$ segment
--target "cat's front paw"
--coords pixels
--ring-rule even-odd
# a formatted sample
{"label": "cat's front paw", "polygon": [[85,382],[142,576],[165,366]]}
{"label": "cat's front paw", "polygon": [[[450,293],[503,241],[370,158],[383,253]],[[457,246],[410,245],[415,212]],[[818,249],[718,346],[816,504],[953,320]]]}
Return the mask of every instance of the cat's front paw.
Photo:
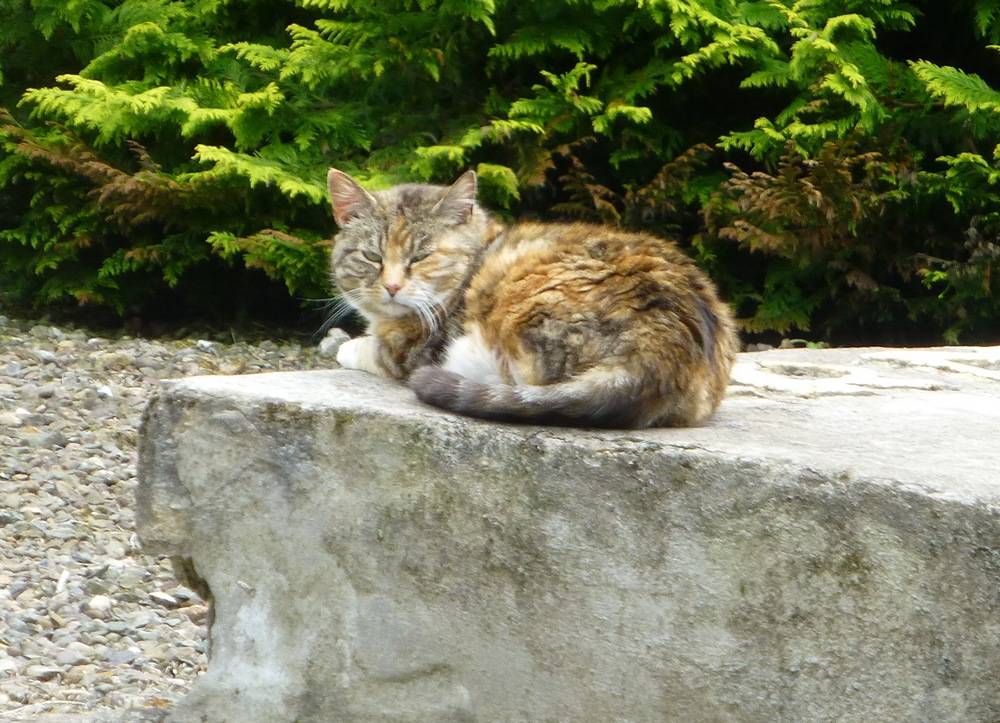
{"label": "cat's front paw", "polygon": [[365,336],[346,340],[338,349],[336,357],[337,363],[344,368],[353,369],[361,369],[360,364],[361,352],[366,340]]}
{"label": "cat's front paw", "polygon": [[338,364],[342,367],[348,369],[362,370],[370,373],[382,375],[382,372],[377,363],[376,342],[372,336],[364,336],[346,341],[338,349],[336,359]]}

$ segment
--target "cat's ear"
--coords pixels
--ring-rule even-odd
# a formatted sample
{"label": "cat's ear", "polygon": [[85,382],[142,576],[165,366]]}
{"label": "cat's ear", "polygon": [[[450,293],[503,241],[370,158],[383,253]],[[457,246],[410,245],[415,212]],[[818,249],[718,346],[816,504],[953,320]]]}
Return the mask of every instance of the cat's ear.
{"label": "cat's ear", "polygon": [[330,169],[327,176],[329,197],[333,210],[333,215],[338,226],[342,227],[354,218],[374,210],[376,204],[375,199],[352,178],[347,174],[336,169]]}
{"label": "cat's ear", "polygon": [[464,173],[445,191],[443,196],[433,209],[435,213],[448,216],[462,223],[467,222],[472,214],[475,204],[477,189],[477,179],[476,174],[472,169]]}

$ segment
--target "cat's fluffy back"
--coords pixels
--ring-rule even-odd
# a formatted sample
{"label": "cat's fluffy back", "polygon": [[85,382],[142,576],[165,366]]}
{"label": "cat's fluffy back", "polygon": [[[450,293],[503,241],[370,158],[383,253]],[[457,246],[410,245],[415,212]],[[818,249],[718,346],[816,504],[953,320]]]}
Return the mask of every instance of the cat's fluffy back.
{"label": "cat's fluffy back", "polygon": [[[699,424],[714,411],[723,396],[738,344],[731,312],[719,299],[710,280],[673,242],[652,235],[587,224],[526,224],[514,225],[488,254],[466,293],[465,340],[477,340],[497,358],[497,366],[507,383],[522,388],[518,403],[505,403],[513,418],[521,410],[526,418],[545,413],[532,394],[556,411],[555,419],[568,419],[577,414],[595,424],[618,426]],[[466,384],[471,398],[466,413],[489,405],[496,392],[480,392]],[[445,368],[460,372],[461,364],[453,354]]]}

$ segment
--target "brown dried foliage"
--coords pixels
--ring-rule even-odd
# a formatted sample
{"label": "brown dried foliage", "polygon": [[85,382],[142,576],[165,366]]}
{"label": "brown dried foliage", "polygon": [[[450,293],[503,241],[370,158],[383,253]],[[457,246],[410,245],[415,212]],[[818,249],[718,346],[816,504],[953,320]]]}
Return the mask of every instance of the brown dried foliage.
{"label": "brown dried foliage", "polygon": [[759,171],[749,173],[730,163],[723,164],[732,175],[705,210],[705,218],[708,229],[720,237],[737,241],[753,251],[761,251],[804,262],[838,255],[840,251],[862,247],[856,234],[862,223],[882,214],[890,192],[886,181],[894,177],[899,169],[876,152],[859,153],[857,140],[827,141],[814,159],[803,158],[791,143],[781,158],[775,174]]}

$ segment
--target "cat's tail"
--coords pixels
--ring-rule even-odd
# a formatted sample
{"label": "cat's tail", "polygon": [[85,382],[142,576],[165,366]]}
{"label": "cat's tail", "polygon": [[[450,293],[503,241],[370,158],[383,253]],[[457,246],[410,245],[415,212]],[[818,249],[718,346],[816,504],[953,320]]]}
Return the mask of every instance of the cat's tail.
{"label": "cat's tail", "polygon": [[620,369],[594,368],[567,381],[544,386],[495,384],[478,382],[436,366],[423,366],[411,375],[409,384],[419,399],[434,406],[462,414],[487,420],[588,427],[627,428],[646,426],[649,422],[645,417],[644,386],[639,379]]}

